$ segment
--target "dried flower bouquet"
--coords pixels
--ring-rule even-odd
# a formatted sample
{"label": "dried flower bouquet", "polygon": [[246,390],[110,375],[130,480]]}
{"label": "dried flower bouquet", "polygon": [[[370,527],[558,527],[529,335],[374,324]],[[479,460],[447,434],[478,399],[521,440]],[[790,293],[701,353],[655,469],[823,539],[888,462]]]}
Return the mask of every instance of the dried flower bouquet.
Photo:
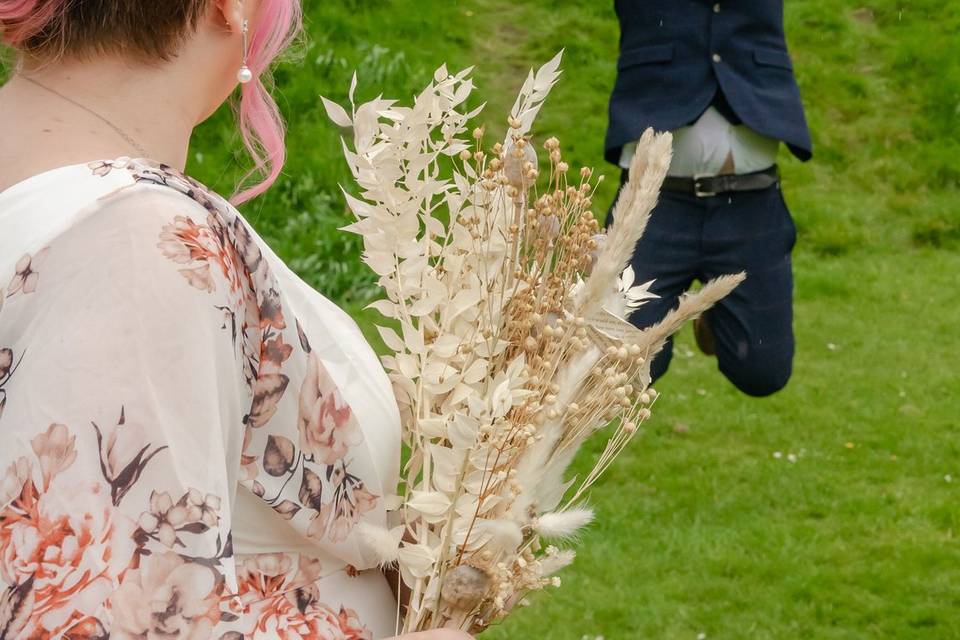
{"label": "dried flower bouquet", "polygon": [[[659,324],[639,331],[624,319],[650,296],[647,284],[634,284],[629,260],[656,200],[670,161],[671,136],[644,132],[608,231],[600,230],[591,206],[596,182],[589,168],[573,171],[563,159],[558,139],[545,140],[543,166],[528,132],[559,74],[560,54],[527,78],[509,115],[506,139],[484,150],[482,127],[468,135],[468,124],[481,110],[463,108],[473,89],[470,69],[451,75],[443,65],[409,108],[381,98],[354,106],[355,77],[350,89],[351,113],[324,98],[329,117],[340,126],[352,128],[353,148],[343,148],[361,197],[345,196],[358,221],[345,229],[363,235],[365,263],[377,274],[386,297],[372,305],[396,327],[378,327],[392,354],[384,358],[402,413],[404,443],[409,449],[392,530],[359,529],[368,547],[385,563],[397,563],[409,595],[402,624],[404,632],[449,627],[479,631],[503,617],[530,592],[561,583],[555,573],[574,559],[573,550],[558,548],[594,516],[585,503],[585,492],[632,439],[658,395],[649,385],[649,363],[673,331],[731,291],[743,275],[720,277],[687,297]],[[565,479],[566,470],[583,442],[599,430],[609,433],[606,447],[584,479]]]}

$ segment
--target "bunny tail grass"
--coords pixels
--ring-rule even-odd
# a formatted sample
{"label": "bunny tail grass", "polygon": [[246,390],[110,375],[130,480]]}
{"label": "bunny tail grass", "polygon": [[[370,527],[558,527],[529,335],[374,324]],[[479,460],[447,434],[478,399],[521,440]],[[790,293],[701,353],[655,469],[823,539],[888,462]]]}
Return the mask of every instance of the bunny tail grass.
{"label": "bunny tail grass", "polygon": [[393,565],[398,559],[403,527],[396,527],[393,531],[361,521],[357,525],[356,530],[361,547],[365,553],[371,555],[376,563],[382,566]]}
{"label": "bunny tail grass", "polygon": [[578,531],[594,520],[594,512],[589,508],[577,507],[565,511],[543,514],[538,518],[536,526],[537,532],[543,537],[549,539],[567,539],[575,536]]}

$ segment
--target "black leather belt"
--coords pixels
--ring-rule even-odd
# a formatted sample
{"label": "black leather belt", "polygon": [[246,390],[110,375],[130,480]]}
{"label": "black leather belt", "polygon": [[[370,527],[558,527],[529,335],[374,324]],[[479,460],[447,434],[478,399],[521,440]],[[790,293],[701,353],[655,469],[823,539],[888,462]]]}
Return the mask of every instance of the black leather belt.
{"label": "black leather belt", "polygon": [[692,194],[698,197],[707,197],[729,192],[762,190],[779,183],[779,172],[776,164],[769,168],[761,171],[745,174],[728,174],[712,176],[698,176],[691,178],[667,176],[663,183],[663,189],[671,191]]}

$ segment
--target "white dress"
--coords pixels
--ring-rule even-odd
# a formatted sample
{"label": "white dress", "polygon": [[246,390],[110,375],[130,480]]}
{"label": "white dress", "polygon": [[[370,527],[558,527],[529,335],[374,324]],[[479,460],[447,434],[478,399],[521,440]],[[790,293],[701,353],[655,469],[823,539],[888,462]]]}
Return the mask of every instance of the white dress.
{"label": "white dress", "polygon": [[150,161],[123,159],[66,167],[39,174],[0,193],[0,638],[265,638],[367,639],[393,635],[396,605],[387,583],[359,541],[358,524],[384,525],[386,499],[396,491],[400,459],[399,414],[385,373],[352,320],[290,271],[226,201],[174,170]]}

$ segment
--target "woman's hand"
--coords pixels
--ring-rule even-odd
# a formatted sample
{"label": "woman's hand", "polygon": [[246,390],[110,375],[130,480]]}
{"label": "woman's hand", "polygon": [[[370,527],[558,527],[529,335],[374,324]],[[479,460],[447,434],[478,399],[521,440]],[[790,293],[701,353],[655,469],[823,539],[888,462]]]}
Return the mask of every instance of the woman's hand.
{"label": "woman's hand", "polygon": [[474,640],[474,637],[462,631],[447,629],[441,629],[439,630],[429,631],[407,634],[386,640]]}

